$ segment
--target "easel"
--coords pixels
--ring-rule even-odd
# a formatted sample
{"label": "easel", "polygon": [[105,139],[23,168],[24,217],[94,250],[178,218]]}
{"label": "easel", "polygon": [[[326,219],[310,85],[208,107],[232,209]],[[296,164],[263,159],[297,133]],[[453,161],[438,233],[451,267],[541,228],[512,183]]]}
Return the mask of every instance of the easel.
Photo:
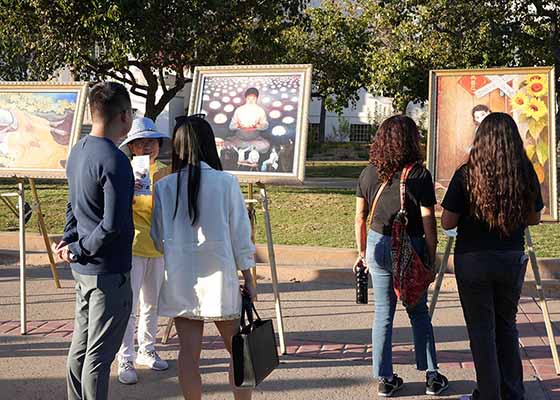
{"label": "easel", "polygon": [[[25,235],[25,212],[24,207],[25,203],[24,182],[18,178],[17,182],[18,188],[16,192],[5,193],[0,195],[1,200],[9,207],[9,209],[18,216],[19,224],[19,244],[20,266],[20,335],[27,335],[27,315],[26,311],[27,307],[26,298],[26,278],[25,274],[26,260]],[[12,197],[18,197],[18,210],[9,199]]]}
{"label": "easel", "polygon": [[[264,216],[265,230],[267,241],[269,263],[271,270],[272,286],[273,290],[280,348],[282,354],[287,354],[285,344],[283,320],[279,290],[278,289],[278,281],[271,225],[266,186],[260,182],[256,184],[260,189],[260,199]],[[259,201],[254,198],[254,183],[248,183],[248,193],[246,202],[249,218],[251,222],[251,237],[254,243],[255,221],[255,204]],[[166,344],[169,338],[173,324],[173,319],[169,317],[162,339],[162,343]],[[257,289],[257,275],[256,266],[252,270],[254,288]]]}
{"label": "easel", "polygon": [[[39,229],[44,241],[46,251],[49,259],[49,263],[54,282],[56,288],[61,288],[55,261],[52,250],[50,241],[45,224],[40,202],[35,184],[35,180],[32,178],[28,179],[34,202],[31,208],[37,212],[37,216]],[[9,199],[9,197],[15,197],[17,193],[9,193],[4,195],[0,195],[0,198],[9,209],[17,216],[19,216],[19,212]],[[21,178],[17,178],[18,183],[23,185],[24,181]],[[24,209],[20,210],[24,213]],[[20,232],[21,230],[21,223],[20,225]]]}
{"label": "easel", "polygon": [[[25,180],[16,177],[18,187],[18,191],[8,193],[0,194],[0,200],[18,217],[19,223],[19,243],[20,265],[20,333],[23,335],[27,334],[27,315],[26,311],[27,307],[26,298],[26,274],[25,270],[26,266],[25,217],[25,191],[24,186]],[[48,256],[49,256],[50,266],[56,288],[61,287],[48,236],[34,180],[33,178],[29,178],[29,182],[37,212],[39,227],[43,237]],[[18,197],[18,202],[17,209],[10,199],[12,197]]]}
{"label": "easel", "polygon": [[[282,314],[280,297],[278,287],[278,282],[274,247],[273,243],[272,232],[266,187],[263,183],[257,183],[257,185],[260,189],[262,208],[264,216],[265,230],[267,240],[267,244],[269,263],[271,271],[272,285],[274,297],[278,333],[280,344],[280,349],[282,354],[287,354],[285,343],[284,332],[283,318]],[[256,267],[253,274],[255,284],[256,286]],[[251,184],[249,191],[251,197],[253,188]]]}
{"label": "easel", "polygon": [[[535,281],[537,291],[539,296],[540,304],[546,329],[550,347],[557,375],[560,375],[560,361],[554,333],[547,304],[543,288],[536,255],[533,245],[529,228],[526,228],[525,233],[527,244],[527,250]],[[453,236],[449,236],[442,262],[439,269],[430,304],[429,314],[432,318],[436,306],[444,275],[447,268],[448,261],[455,238]]]}

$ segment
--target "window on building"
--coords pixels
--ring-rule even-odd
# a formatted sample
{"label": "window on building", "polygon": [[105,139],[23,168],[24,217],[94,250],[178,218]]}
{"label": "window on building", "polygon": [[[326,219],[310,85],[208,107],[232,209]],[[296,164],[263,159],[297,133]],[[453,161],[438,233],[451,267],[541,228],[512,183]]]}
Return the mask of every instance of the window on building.
{"label": "window on building", "polygon": [[353,142],[369,143],[371,139],[372,129],[372,125],[368,124],[350,124],[350,141]]}
{"label": "window on building", "polygon": [[320,125],[319,123],[309,123],[308,126],[308,141],[311,142],[316,142],[318,141]]}

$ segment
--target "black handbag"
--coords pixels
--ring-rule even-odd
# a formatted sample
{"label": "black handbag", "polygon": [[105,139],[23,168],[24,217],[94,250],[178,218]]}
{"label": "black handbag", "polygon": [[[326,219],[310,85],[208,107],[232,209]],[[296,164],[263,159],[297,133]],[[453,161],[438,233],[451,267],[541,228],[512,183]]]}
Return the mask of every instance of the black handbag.
{"label": "black handbag", "polygon": [[[254,306],[249,297],[244,295],[242,302],[242,307],[239,333],[234,336],[232,340],[232,352],[234,376],[234,383],[238,387],[254,388],[268,376],[279,364],[276,341],[272,320],[261,320]],[[253,319],[253,310],[257,318]]]}

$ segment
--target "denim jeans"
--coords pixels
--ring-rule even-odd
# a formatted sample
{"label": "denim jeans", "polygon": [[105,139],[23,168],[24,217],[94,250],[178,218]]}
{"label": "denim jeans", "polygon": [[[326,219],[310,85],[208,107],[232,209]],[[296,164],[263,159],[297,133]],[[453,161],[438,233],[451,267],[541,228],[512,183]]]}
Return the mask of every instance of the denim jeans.
{"label": "denim jeans", "polygon": [[516,321],[517,310],[527,265],[527,258],[522,251],[482,251],[454,255],[455,271],[460,298],[470,340],[470,345],[476,371],[478,393],[474,398],[484,400],[524,400],[523,371],[519,348],[519,342]]}
{"label": "denim jeans", "polygon": [[[397,298],[393,289],[392,268],[390,249],[391,237],[380,234],[374,231],[370,230],[368,234],[366,254],[366,261],[372,277],[374,295],[375,313],[372,333],[373,349],[373,377],[389,377],[393,376],[392,353],[392,337],[393,321],[397,302]],[[413,307],[406,309],[412,326],[417,369],[432,371],[437,370],[436,350],[432,324],[428,311],[427,294]],[[426,243],[423,238],[411,238],[413,246],[421,257]]]}

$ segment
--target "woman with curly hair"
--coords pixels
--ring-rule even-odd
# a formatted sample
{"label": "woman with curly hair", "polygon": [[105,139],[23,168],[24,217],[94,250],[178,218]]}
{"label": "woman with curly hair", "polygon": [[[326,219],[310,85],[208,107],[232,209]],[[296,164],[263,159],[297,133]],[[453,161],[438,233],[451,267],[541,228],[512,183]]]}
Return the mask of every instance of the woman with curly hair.
{"label": "woman with curly hair", "polygon": [[[389,118],[383,122],[377,132],[370,149],[370,164],[361,172],[356,193],[357,198],[355,228],[357,245],[359,254],[354,266],[365,266],[369,271],[373,280],[375,309],[372,337],[373,343],[373,376],[379,379],[378,396],[391,396],[403,386],[403,379],[393,373],[392,356],[392,329],[397,300],[393,287],[391,255],[391,232],[393,220],[400,208],[400,178],[403,168],[413,165],[406,182],[406,193],[405,206],[408,217],[407,231],[418,254],[432,264],[435,259],[437,236],[434,208],[436,201],[434,186],[430,172],[423,167],[417,126],[409,117],[398,115]],[[417,368],[426,372],[426,394],[436,395],[448,388],[448,379],[438,372],[434,335],[427,305],[427,293],[417,304],[406,309],[412,324]],[[368,216],[371,208],[375,208],[370,224]]]}
{"label": "woman with curly hair", "polygon": [[527,263],[527,258],[524,252],[524,231],[527,226],[539,224],[543,202],[536,174],[527,156],[515,122],[509,115],[502,113],[492,113],[482,121],[478,130],[467,162],[455,172],[443,201],[442,225],[444,229],[459,228],[454,253],[455,271],[461,303],[469,335],[471,348],[477,376],[477,386],[471,398],[492,400],[507,399],[515,400],[524,399],[523,372],[519,349],[516,315]]}

